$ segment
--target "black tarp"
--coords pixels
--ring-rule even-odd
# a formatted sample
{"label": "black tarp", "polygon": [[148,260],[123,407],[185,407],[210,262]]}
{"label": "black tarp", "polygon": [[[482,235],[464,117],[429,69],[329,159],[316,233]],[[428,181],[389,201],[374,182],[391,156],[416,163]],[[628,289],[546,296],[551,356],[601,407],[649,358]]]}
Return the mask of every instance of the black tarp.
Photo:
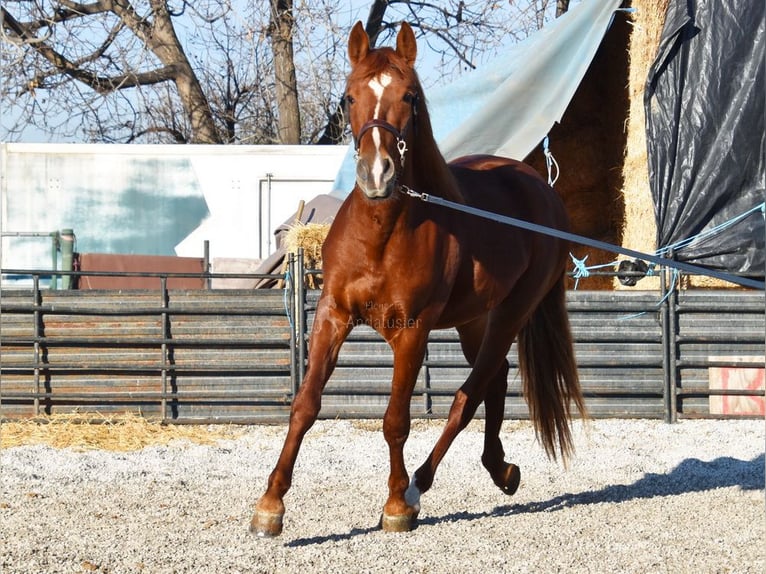
{"label": "black tarp", "polygon": [[[657,247],[661,249],[715,228],[764,202],[764,167],[765,139],[764,104],[766,97],[764,80],[764,0],[670,0],[657,58],[650,70],[645,95],[650,185],[654,201],[657,226]],[[723,271],[764,278],[764,217],[759,210],[725,231],[674,252],[676,259]]]}

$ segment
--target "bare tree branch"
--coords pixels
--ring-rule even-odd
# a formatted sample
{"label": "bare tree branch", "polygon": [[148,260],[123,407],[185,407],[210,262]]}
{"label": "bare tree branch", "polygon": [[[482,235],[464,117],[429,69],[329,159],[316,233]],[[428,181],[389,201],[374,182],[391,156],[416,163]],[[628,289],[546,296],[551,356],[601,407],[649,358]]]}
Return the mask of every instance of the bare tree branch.
{"label": "bare tree branch", "polygon": [[150,133],[166,133],[170,135],[175,142],[181,144],[188,143],[185,136],[181,131],[163,127],[152,127],[146,129],[137,131],[127,139],[126,143],[132,143],[136,140]]}
{"label": "bare tree branch", "polygon": [[[0,123],[0,138],[22,138],[25,125],[34,126],[53,137],[91,141],[225,143],[339,143],[348,137],[340,99],[343,91],[349,4],[341,0],[304,1],[276,0],[243,3],[224,0],[26,0],[0,3],[0,93],[5,108]],[[560,8],[566,0],[516,0],[506,3],[477,0],[369,0],[366,27],[374,45],[391,42],[400,22],[406,20],[417,30],[424,55],[430,53],[428,81],[435,82],[440,76],[451,77],[479,65],[510,38],[523,38],[550,16],[547,6]],[[280,6],[279,18],[272,18],[271,5]],[[283,17],[286,28],[271,26]],[[283,130],[291,123],[294,128],[288,138]]]}

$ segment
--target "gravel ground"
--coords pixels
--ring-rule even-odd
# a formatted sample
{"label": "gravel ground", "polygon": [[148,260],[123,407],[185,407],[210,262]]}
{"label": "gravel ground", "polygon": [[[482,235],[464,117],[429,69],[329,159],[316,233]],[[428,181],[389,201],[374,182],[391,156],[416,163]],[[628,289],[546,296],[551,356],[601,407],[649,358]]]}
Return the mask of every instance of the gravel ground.
{"label": "gravel ground", "polygon": [[[657,421],[599,420],[575,427],[577,454],[567,469],[546,459],[528,422],[509,421],[502,432],[507,453],[522,468],[522,485],[514,497],[506,497],[494,486],[479,461],[482,438],[479,424],[472,424],[457,440],[440,468],[432,490],[423,496],[419,527],[411,533],[387,534],[375,528],[386,496],[387,454],[382,434],[369,423],[324,420],[314,425],[304,443],[287,503],[284,533],[278,539],[264,540],[247,533],[253,504],[261,493],[282,444],[284,427],[248,426],[240,436],[206,447],[183,442],[129,453],[63,450],[42,446],[16,447],[0,451],[0,570],[5,574],[20,572],[189,572],[318,572],[482,572],[650,572],[695,573],[716,572],[766,572],[766,509],[764,499],[764,421],[684,421],[671,426]],[[412,471],[421,463],[441,430],[438,423],[416,422],[405,452]]]}

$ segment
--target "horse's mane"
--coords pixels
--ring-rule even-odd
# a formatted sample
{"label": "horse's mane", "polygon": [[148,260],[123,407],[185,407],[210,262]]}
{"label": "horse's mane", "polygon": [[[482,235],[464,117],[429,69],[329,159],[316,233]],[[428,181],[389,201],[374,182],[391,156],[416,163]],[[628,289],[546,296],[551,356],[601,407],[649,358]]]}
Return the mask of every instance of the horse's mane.
{"label": "horse's mane", "polygon": [[349,76],[349,81],[366,81],[384,72],[393,73],[410,83],[419,96],[416,124],[412,127],[414,142],[410,153],[417,155],[418,168],[412,172],[414,180],[412,185],[414,189],[460,203],[465,203],[457,183],[438,147],[433,135],[432,127],[423,89],[416,71],[390,47],[382,47],[371,50],[365,58],[364,65],[356,66]]}

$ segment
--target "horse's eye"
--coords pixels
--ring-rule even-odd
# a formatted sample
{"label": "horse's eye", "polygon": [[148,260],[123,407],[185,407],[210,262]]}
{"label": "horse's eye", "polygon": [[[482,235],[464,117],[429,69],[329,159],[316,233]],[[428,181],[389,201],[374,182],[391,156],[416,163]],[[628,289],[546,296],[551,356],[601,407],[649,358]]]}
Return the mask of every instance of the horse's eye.
{"label": "horse's eye", "polygon": [[344,97],[344,100],[347,105],[349,105],[353,104],[355,100],[354,99],[351,95],[346,94]]}
{"label": "horse's eye", "polygon": [[407,92],[403,97],[403,101],[408,104],[412,104],[412,103],[415,99],[415,95],[411,92]]}

